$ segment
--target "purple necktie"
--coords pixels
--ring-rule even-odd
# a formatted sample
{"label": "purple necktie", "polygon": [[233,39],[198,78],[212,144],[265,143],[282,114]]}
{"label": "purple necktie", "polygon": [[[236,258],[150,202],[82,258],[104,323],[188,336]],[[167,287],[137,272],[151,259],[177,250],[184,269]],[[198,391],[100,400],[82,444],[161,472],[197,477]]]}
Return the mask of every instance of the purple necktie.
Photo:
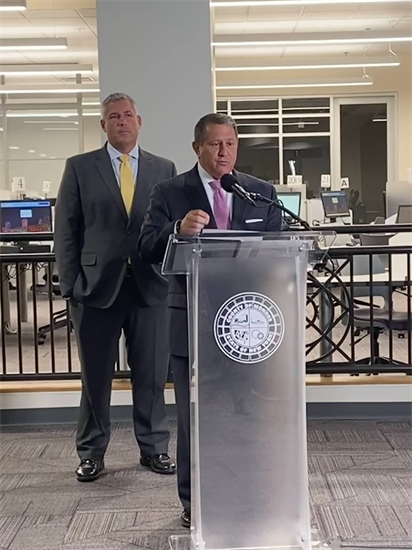
{"label": "purple necktie", "polygon": [[213,200],[213,210],[214,216],[216,223],[218,229],[230,229],[230,213],[227,200],[226,195],[223,189],[222,189],[220,180],[214,180],[209,183],[213,190],[214,199]]}

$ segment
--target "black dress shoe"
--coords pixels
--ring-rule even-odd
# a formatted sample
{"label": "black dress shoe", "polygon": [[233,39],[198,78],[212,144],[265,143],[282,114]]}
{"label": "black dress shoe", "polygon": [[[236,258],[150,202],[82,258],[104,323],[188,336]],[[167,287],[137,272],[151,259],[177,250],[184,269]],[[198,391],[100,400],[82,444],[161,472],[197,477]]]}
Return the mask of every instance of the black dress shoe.
{"label": "black dress shoe", "polygon": [[166,454],[155,454],[150,456],[140,458],[140,464],[151,469],[153,472],[161,474],[174,474],[176,470],[176,465],[174,461]]}
{"label": "black dress shoe", "polygon": [[184,509],[181,515],[181,522],[182,526],[186,528],[190,528],[191,526],[191,511],[188,509]]}
{"label": "black dress shoe", "polygon": [[104,460],[82,459],[76,471],[76,476],[78,481],[83,482],[93,481],[97,479],[102,471],[104,470]]}

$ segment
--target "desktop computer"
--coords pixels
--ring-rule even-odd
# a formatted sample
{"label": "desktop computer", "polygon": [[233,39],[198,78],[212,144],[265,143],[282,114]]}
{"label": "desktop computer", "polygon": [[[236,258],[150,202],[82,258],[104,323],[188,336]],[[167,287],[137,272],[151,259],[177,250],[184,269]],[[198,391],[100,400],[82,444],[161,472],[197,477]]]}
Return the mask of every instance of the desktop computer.
{"label": "desktop computer", "polygon": [[[295,214],[295,215],[300,216],[301,206],[301,192],[277,192],[277,199],[282,202],[283,206]],[[286,219],[290,220],[293,219],[285,213]]]}
{"label": "desktop computer", "polygon": [[347,199],[345,191],[329,191],[327,192],[322,192],[321,195],[322,204],[325,212],[325,217],[329,219],[331,223],[335,223],[337,218],[342,218],[350,216],[350,213]]}
{"label": "desktop computer", "polygon": [[403,223],[412,224],[412,205],[402,204],[398,207],[397,219],[396,217],[396,223]]}
{"label": "desktop computer", "polygon": [[50,200],[8,200],[4,201],[0,201],[0,233],[25,233],[30,232],[34,233],[43,232],[50,232],[52,229],[52,208]]}

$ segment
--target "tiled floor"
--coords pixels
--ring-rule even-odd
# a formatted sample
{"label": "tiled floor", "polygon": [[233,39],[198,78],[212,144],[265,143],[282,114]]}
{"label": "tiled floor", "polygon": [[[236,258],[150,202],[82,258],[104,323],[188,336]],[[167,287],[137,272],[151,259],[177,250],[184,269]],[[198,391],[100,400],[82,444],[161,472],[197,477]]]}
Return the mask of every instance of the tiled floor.
{"label": "tiled floor", "polygon": [[[0,550],[167,550],[168,535],[182,533],[179,521],[180,507],[176,492],[176,477],[156,475],[138,465],[138,452],[130,423],[114,424],[106,462],[107,473],[94,483],[79,484],[73,474],[77,461],[74,440],[75,427],[71,425],[36,427],[6,427],[1,433],[0,456]],[[342,548],[349,550],[372,549],[412,549],[412,422],[338,422],[320,421],[309,423],[308,437],[310,492],[313,527],[319,528],[325,538],[341,540]],[[172,435],[171,454],[175,454],[175,424],[171,422]]]}

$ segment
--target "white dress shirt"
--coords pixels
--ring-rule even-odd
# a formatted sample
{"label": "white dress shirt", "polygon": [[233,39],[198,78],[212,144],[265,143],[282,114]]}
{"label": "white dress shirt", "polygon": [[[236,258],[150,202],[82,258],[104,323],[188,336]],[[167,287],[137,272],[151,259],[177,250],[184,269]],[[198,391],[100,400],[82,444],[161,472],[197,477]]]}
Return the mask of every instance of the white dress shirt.
{"label": "white dress shirt", "polygon": [[[112,165],[117,181],[120,187],[120,164],[121,166],[120,156],[124,155],[115,148],[114,148],[108,141],[107,146],[107,150],[111,160]],[[139,150],[137,142],[135,146],[129,153],[130,158],[129,162],[132,169],[133,176],[135,183],[136,181],[138,172]]]}
{"label": "white dress shirt", "polygon": [[[214,203],[214,193],[213,189],[209,183],[216,180],[210,174],[206,172],[199,162],[198,162],[197,166],[198,172],[208,198],[211,208],[212,212],[214,213],[213,205]],[[233,193],[228,193],[222,189],[223,192],[226,197],[227,202],[229,209],[230,215],[230,219],[232,219],[233,205]]]}

